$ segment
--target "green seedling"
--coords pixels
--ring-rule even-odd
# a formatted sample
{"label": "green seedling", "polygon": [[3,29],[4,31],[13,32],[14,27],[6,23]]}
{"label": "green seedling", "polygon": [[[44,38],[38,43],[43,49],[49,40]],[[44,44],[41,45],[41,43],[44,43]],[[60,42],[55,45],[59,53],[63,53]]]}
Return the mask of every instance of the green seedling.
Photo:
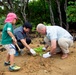
{"label": "green seedling", "polygon": [[44,47],[41,46],[33,49],[37,52],[35,53],[38,53],[41,57],[43,53],[44,54],[43,50],[41,49]]}

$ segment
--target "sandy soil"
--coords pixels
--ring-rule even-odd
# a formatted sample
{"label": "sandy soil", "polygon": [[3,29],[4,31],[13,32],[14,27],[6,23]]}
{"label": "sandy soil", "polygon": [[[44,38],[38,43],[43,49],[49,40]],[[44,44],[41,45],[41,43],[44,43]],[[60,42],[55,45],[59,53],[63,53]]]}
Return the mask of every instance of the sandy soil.
{"label": "sandy soil", "polygon": [[[76,75],[76,42],[74,42],[74,46],[70,48],[69,47],[70,51],[69,57],[63,60],[59,57],[61,57],[61,54],[54,55],[53,57],[48,58],[44,58],[38,55],[36,56],[30,55],[28,51],[25,49],[24,50],[25,54],[20,56],[15,57],[15,63],[22,68],[18,71],[14,72],[9,72],[8,67],[10,66],[4,66],[4,62],[6,58],[6,51],[0,51],[0,75]],[[35,38],[31,41],[33,42],[29,45],[33,48],[35,48],[42,45],[43,47],[43,44],[40,44],[40,41],[44,39],[41,38]],[[49,51],[49,48],[48,49]]]}

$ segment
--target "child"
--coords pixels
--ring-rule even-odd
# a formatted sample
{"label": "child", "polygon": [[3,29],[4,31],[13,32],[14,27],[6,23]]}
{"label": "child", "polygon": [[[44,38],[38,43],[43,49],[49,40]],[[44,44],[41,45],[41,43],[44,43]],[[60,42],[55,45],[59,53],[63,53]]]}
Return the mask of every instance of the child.
{"label": "child", "polygon": [[4,64],[5,66],[10,65],[9,67],[9,71],[15,71],[20,69],[20,67],[19,67],[14,64],[14,60],[15,48],[13,44],[16,44],[17,42],[17,41],[14,35],[13,34],[13,25],[16,23],[17,17],[15,13],[8,13],[8,14],[5,20],[5,24],[2,32],[2,43],[3,47],[7,50],[7,54],[5,63]]}

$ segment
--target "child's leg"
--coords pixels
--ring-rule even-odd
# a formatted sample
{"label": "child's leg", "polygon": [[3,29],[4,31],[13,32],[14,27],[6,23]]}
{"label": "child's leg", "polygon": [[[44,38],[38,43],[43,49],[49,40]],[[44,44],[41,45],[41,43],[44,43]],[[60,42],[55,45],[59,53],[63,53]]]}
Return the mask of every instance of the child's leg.
{"label": "child's leg", "polygon": [[[13,44],[5,45],[6,50],[7,49],[7,53],[9,54],[7,55],[7,60],[9,60],[10,61],[10,67],[9,67],[9,71],[15,71],[20,69],[20,67],[14,65],[14,54],[15,54],[15,48]],[[9,59],[10,59],[10,60]]]}
{"label": "child's leg", "polygon": [[6,62],[9,62],[10,60],[10,65],[13,65],[14,64],[14,60],[15,48],[13,44],[9,44],[7,45],[3,45],[3,46],[7,51]]}
{"label": "child's leg", "polygon": [[11,61],[10,60],[10,54],[8,52],[9,48],[9,44],[7,45],[3,45],[3,47],[7,50],[6,61],[7,62]]}
{"label": "child's leg", "polygon": [[6,61],[7,62],[9,62],[10,58],[10,56],[7,52]]}
{"label": "child's leg", "polygon": [[10,55],[8,54],[7,53],[6,60],[4,63],[5,67],[6,66],[10,65]]}
{"label": "child's leg", "polygon": [[16,53],[15,48],[13,44],[10,44],[9,46],[8,53],[10,56],[10,66],[13,66],[14,64],[14,54]]}
{"label": "child's leg", "polygon": [[13,66],[14,64],[14,54],[10,55],[10,66]]}
{"label": "child's leg", "polygon": [[15,52],[15,47],[12,43],[12,46],[10,43],[10,49],[8,53],[10,54],[10,64],[9,71],[15,71],[20,69],[20,67],[15,65],[14,64],[14,55],[16,51]]}

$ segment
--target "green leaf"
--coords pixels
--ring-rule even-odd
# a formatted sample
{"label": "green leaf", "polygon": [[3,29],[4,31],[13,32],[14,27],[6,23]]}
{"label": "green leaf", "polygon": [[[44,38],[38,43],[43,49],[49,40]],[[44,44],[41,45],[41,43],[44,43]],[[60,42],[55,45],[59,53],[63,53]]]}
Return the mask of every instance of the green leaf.
{"label": "green leaf", "polygon": [[44,55],[42,54],[46,52],[43,52],[42,48],[44,47],[41,46],[33,49],[41,56]]}

